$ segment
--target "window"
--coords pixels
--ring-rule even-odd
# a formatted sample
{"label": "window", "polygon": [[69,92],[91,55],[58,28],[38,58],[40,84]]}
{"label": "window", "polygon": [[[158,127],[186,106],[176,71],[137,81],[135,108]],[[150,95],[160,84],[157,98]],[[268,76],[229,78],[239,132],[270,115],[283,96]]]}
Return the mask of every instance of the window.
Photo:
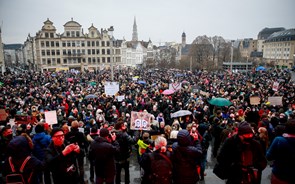
{"label": "window", "polygon": [[91,55],[91,49],[87,49],[87,54],[90,55]]}
{"label": "window", "polygon": [[42,65],[46,65],[46,59],[42,59]]}
{"label": "window", "polygon": [[105,55],[105,49],[102,49],[102,54]]}
{"label": "window", "polygon": [[47,33],[45,33],[45,38],[48,38],[49,36],[49,34]]}
{"label": "window", "polygon": [[107,62],[110,63],[110,57],[107,57]]}
{"label": "window", "polygon": [[88,58],[88,63],[91,64],[91,58]]}
{"label": "window", "polygon": [[80,37],[80,32],[78,31],[76,31],[76,37]]}
{"label": "window", "polygon": [[52,65],[56,65],[56,61],[55,58],[52,58]]}
{"label": "window", "polygon": [[75,41],[72,41],[72,47],[75,47]]}
{"label": "window", "polygon": [[96,62],[96,58],[92,58],[92,63],[95,63]]}
{"label": "window", "polygon": [[47,59],[47,64],[50,65],[51,65],[51,59],[49,59],[51,58]]}
{"label": "window", "polygon": [[94,31],[91,32],[91,36],[93,39],[94,35]]}
{"label": "window", "polygon": [[105,63],[105,57],[102,57],[102,63]]}
{"label": "window", "polygon": [[50,44],[49,41],[46,41],[46,47],[49,47]]}
{"label": "window", "polygon": [[98,48],[99,44],[99,41],[96,41],[96,45]]}
{"label": "window", "polygon": [[67,38],[68,37],[70,37],[70,32],[68,30],[66,33]]}
{"label": "window", "polygon": [[78,63],[81,63],[81,58],[78,58]]}
{"label": "window", "polygon": [[69,41],[67,41],[67,47],[70,47],[71,46],[71,42]]}
{"label": "window", "polygon": [[63,49],[63,55],[67,55],[66,51],[67,50]]}
{"label": "window", "polygon": [[44,41],[41,41],[41,47],[44,47],[45,46]]}
{"label": "window", "polygon": [[98,57],[97,59],[97,63],[100,63],[100,58]]}
{"label": "window", "polygon": [[99,53],[99,49],[96,49],[96,54],[99,55],[100,51]]}
{"label": "window", "polygon": [[67,50],[68,55],[71,55],[71,50],[69,50],[71,49]]}
{"label": "window", "polygon": [[106,42],[107,46],[110,46],[110,42],[108,41]]}
{"label": "window", "polygon": [[76,41],[76,46],[79,47],[80,47],[80,41]]}
{"label": "window", "polygon": [[58,55],[60,55],[60,50],[56,50],[56,55],[60,56]]}
{"label": "window", "polygon": [[60,64],[60,58],[57,58],[57,64]]}
{"label": "window", "polygon": [[87,46],[90,47],[90,41],[87,41]]}
{"label": "window", "polygon": [[95,47],[95,43],[96,42],[92,41],[92,47]]}
{"label": "window", "polygon": [[75,37],[75,31],[71,31],[71,37]]}
{"label": "window", "polygon": [[64,59],[63,62],[65,64],[67,64],[67,59]]}
{"label": "window", "polygon": [[54,47],[54,43],[55,45],[54,41],[51,41],[51,47]]}
{"label": "window", "polygon": [[103,40],[102,43],[101,43],[103,47],[105,46],[105,42]]}
{"label": "window", "polygon": [[62,47],[66,47],[66,42],[64,40],[62,43]]}
{"label": "window", "polygon": [[107,54],[110,55],[110,49],[107,49]]}
{"label": "window", "polygon": [[84,41],[81,41],[81,46],[84,47],[85,47],[85,45]]}
{"label": "window", "polygon": [[47,56],[50,56],[50,50],[47,50],[46,52]]}
{"label": "window", "polygon": [[50,33],[50,38],[54,38],[54,34],[52,33]]}
{"label": "window", "polygon": [[45,50],[43,50],[41,52],[43,57],[44,55],[45,57]]}
{"label": "window", "polygon": [[92,49],[92,55],[95,55],[95,49]]}
{"label": "window", "polygon": [[55,44],[56,44],[56,47],[59,47],[59,42],[57,40]]}
{"label": "window", "polygon": [[55,54],[55,50],[52,50],[51,53],[52,56],[56,55]]}

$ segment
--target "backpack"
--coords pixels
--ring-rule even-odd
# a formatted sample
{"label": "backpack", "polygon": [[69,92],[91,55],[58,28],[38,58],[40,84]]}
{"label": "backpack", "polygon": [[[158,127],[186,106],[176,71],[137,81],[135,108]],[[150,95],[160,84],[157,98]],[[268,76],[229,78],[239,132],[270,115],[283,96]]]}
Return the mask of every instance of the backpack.
{"label": "backpack", "polygon": [[10,157],[8,158],[11,169],[12,172],[6,176],[6,184],[25,184],[30,183],[30,179],[31,179],[32,174],[31,172],[29,179],[28,177],[28,181],[26,181],[23,175],[23,171],[25,167],[26,164],[31,157],[32,156],[27,156],[25,160],[23,162],[21,166],[18,171],[16,170],[15,169],[15,168],[12,162],[12,158]]}
{"label": "backpack", "polygon": [[148,154],[151,161],[151,173],[150,177],[151,181],[152,184],[171,184],[172,182],[172,163],[168,157],[162,153],[156,154],[150,153],[152,154]]}

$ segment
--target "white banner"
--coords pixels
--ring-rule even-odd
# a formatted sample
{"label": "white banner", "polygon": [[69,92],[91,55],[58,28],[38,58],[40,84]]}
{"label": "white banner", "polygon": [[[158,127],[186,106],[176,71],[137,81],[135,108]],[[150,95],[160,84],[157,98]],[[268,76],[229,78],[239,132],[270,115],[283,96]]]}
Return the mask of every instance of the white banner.
{"label": "white banner", "polygon": [[181,89],[181,83],[170,83],[169,86],[169,90],[172,90],[176,91]]}
{"label": "white banner", "polygon": [[55,110],[53,111],[49,111],[45,112],[45,119],[46,123],[50,124],[49,125],[53,124],[57,124],[58,123],[57,119],[57,115]]}
{"label": "white banner", "polygon": [[119,83],[117,82],[105,82],[105,86],[104,84],[105,90],[105,94],[108,95],[112,96],[116,94],[119,90]]}

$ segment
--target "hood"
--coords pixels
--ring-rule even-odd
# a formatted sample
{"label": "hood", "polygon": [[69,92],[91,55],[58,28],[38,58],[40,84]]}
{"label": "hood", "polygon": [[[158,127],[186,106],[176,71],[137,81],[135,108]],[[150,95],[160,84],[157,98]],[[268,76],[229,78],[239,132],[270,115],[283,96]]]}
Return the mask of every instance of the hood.
{"label": "hood", "polygon": [[14,138],[13,138],[8,145],[7,149],[8,155],[11,155],[12,157],[19,158],[25,157],[31,154],[31,150],[29,144],[27,140],[24,136],[18,136]]}
{"label": "hood", "polygon": [[191,145],[192,141],[192,138],[189,132],[187,131],[189,130],[184,129],[182,130],[180,130],[177,135],[177,140],[179,145],[182,146],[187,146]]}

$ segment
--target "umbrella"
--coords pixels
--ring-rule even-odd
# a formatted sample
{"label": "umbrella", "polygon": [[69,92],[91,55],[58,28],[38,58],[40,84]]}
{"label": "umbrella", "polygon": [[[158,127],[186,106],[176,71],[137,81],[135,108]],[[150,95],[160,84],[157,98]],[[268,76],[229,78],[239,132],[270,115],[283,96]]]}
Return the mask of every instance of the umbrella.
{"label": "umbrella", "polygon": [[145,86],[146,82],[144,81],[140,80],[136,83],[140,84],[144,84]]}
{"label": "umbrella", "polygon": [[92,94],[88,94],[90,95],[87,95],[83,98],[86,99],[90,99],[97,98],[99,96]]}
{"label": "umbrella", "polygon": [[174,90],[171,90],[167,89],[163,91],[162,94],[165,95],[170,95],[174,93]]}
{"label": "umbrella", "polygon": [[69,82],[72,82],[73,80],[73,78],[67,78],[68,83]]}
{"label": "umbrella", "polygon": [[265,67],[261,66],[260,66],[256,68],[256,71],[265,71],[266,70]]}
{"label": "umbrella", "polygon": [[93,81],[89,83],[91,86],[95,86],[96,84],[97,83]]}
{"label": "umbrella", "polygon": [[223,107],[221,106],[229,106],[233,104],[227,99],[225,98],[212,98],[209,102],[211,105],[219,106]]}
{"label": "umbrella", "polygon": [[181,117],[184,116],[190,115],[193,113],[191,111],[187,110],[180,110],[171,114],[171,118]]}

